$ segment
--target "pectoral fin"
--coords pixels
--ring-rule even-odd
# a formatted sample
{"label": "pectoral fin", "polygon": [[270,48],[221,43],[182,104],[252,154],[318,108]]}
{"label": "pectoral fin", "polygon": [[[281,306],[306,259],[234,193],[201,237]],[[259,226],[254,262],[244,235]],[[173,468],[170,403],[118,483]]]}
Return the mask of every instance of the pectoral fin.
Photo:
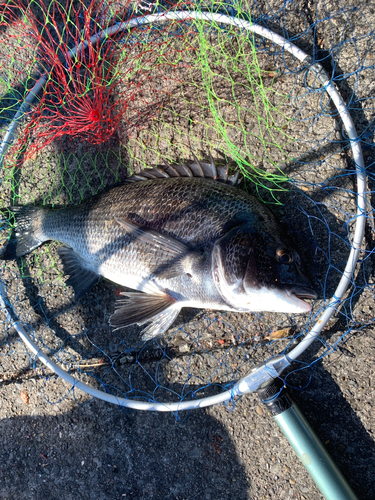
{"label": "pectoral fin", "polygon": [[147,340],[162,335],[169,327],[177,316],[180,310],[178,303],[173,298],[166,294],[162,293],[153,295],[149,294],[128,292],[124,292],[120,295],[127,297],[118,301],[119,306],[110,319],[110,324],[113,328],[118,329],[135,324],[142,325],[150,321],[152,322],[142,331],[142,339]]}
{"label": "pectoral fin", "polygon": [[151,270],[154,275],[162,279],[170,279],[190,272],[193,260],[201,257],[201,253],[192,249],[191,247],[175,238],[147,227],[143,227],[124,219],[115,218],[119,225],[135,238],[147,244],[148,253],[153,256],[154,265]]}

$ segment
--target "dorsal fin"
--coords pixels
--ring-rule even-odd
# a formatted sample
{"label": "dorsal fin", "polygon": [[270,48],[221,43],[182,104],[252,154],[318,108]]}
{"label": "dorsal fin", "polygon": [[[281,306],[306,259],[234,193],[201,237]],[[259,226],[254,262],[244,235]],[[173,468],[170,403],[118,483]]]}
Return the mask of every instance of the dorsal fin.
{"label": "dorsal fin", "polygon": [[190,169],[195,177],[205,177],[205,174],[203,169],[200,163],[196,158],[194,161],[190,163]]}
{"label": "dorsal fin", "polygon": [[150,170],[146,169],[142,170],[142,172],[149,172],[156,177],[161,178],[168,178],[170,177],[166,171],[162,168],[155,167]]}
{"label": "dorsal fin", "polygon": [[194,160],[178,163],[180,164],[170,164],[163,166],[155,167],[147,169],[143,169],[139,174],[134,174],[127,179],[127,182],[133,182],[151,180],[158,178],[181,177],[199,177],[203,178],[214,179],[220,182],[235,186],[239,185],[242,179],[237,172],[232,175],[228,173],[229,169],[228,165],[222,166],[216,166],[212,157],[210,155],[210,163],[199,161],[194,155]]}
{"label": "dorsal fin", "polygon": [[218,166],[217,168],[218,180],[222,181],[223,182],[227,182],[228,178],[228,165],[224,165],[226,166]]}
{"label": "dorsal fin", "polygon": [[210,157],[210,163],[203,162],[199,162],[195,157],[195,161],[199,163],[204,172],[206,178],[218,179],[217,178],[217,170],[213,160],[211,156]]}
{"label": "dorsal fin", "polygon": [[184,163],[179,163],[181,164],[173,165],[175,171],[182,177],[194,177],[193,173],[189,167],[189,166]]}
{"label": "dorsal fin", "polygon": [[143,169],[141,175],[149,179],[154,179],[159,177],[154,173],[150,171],[152,170],[147,169]]}
{"label": "dorsal fin", "polygon": [[180,177],[180,175],[176,169],[171,165],[167,165],[165,166],[165,170],[170,176],[171,177]]}

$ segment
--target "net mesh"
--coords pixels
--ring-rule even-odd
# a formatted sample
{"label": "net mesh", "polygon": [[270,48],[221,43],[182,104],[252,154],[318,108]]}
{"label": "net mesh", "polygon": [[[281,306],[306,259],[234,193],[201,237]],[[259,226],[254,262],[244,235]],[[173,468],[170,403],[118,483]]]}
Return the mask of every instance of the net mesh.
{"label": "net mesh", "polygon": [[[196,20],[159,21],[122,30],[95,43],[90,37],[148,11],[133,2],[37,2],[11,2],[1,5],[0,51],[1,119],[3,134],[31,88],[41,76],[47,82],[20,125],[1,172],[1,207],[17,204],[74,205],[143,168],[191,158],[193,153],[203,160],[211,154],[217,163],[227,163],[246,178],[243,187],[269,205],[299,252],[319,295],[311,313],[299,315],[227,313],[184,309],[164,338],[141,344],[138,326],[113,332],[108,323],[121,289],[104,280],[76,303],[64,277],[55,242],[48,243],[16,261],[3,262],[1,278],[9,306],[36,343],[57,364],[83,382],[115,395],[147,401],[170,402],[209,396],[229,387],[258,363],[289,350],[299,342],[325,310],[342,275],[350,251],[357,214],[355,163],[341,119],[309,63],[302,63],[275,43],[228,24]],[[374,65],[374,35],[366,20],[366,11],[336,2],[320,2],[306,12],[297,1],[285,2],[279,10],[266,3],[237,2],[231,3],[158,5],[158,12],[174,9],[208,10],[244,18],[284,36],[322,64],[339,90],[355,122],[368,168],[369,195],[372,190]],[[366,237],[349,291],[315,344],[303,354],[284,382],[296,388],[308,385],[316,361],[341,347],[347,336],[373,323],[373,224],[369,202]],[[0,328],[3,372],[11,372],[15,358],[27,358],[43,376],[49,375],[17,339],[4,314]],[[46,376],[45,397],[54,404],[73,389]],[[12,222],[4,221],[0,240],[5,246]],[[370,86],[359,85],[365,76]]]}

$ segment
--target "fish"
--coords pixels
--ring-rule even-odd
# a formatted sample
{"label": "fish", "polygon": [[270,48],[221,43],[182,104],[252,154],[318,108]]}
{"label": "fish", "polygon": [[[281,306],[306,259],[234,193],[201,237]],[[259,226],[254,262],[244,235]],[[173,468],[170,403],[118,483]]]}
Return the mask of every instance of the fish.
{"label": "fish", "polygon": [[110,326],[117,330],[135,324],[144,327],[141,340],[149,340],[163,335],[173,323],[183,307],[242,312],[259,312],[306,313],[312,309],[306,299],[316,299],[317,295],[304,271],[299,253],[288,244],[280,226],[273,214],[259,199],[238,188],[239,174],[229,175],[228,166],[216,166],[211,156],[209,162],[193,160],[182,163],[147,169],[131,176],[123,183],[85,200],[80,205],[61,208],[41,206],[13,206],[8,209],[15,221],[11,235],[0,259],[7,260],[23,256],[50,239],[61,243],[58,252],[67,278],[66,285],[72,286],[77,301],[102,278],[132,290],[122,292],[110,320]]}

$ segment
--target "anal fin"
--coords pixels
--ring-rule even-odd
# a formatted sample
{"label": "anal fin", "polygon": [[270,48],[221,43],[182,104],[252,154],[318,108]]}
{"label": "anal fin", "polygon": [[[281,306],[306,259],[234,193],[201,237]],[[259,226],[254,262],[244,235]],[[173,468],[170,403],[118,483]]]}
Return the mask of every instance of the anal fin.
{"label": "anal fin", "polygon": [[59,247],[57,251],[62,261],[64,273],[69,276],[65,284],[73,287],[75,295],[75,300],[77,300],[83,296],[90,288],[100,280],[100,276],[95,272],[90,270],[85,267],[85,261],[69,246],[64,245]]}
{"label": "anal fin", "polygon": [[133,292],[122,292],[126,298],[118,300],[119,306],[110,319],[110,324],[113,328],[118,329],[135,324],[142,325],[150,321],[152,322],[142,331],[142,340],[148,340],[162,335],[169,327],[173,322],[181,309],[173,298],[168,295],[163,293],[157,294],[148,294]]}
{"label": "anal fin", "polygon": [[172,324],[175,320],[179,313],[182,308],[176,307],[171,307],[162,312],[158,315],[153,318],[151,323],[142,331],[142,340],[147,341],[160,336],[164,334]]}

